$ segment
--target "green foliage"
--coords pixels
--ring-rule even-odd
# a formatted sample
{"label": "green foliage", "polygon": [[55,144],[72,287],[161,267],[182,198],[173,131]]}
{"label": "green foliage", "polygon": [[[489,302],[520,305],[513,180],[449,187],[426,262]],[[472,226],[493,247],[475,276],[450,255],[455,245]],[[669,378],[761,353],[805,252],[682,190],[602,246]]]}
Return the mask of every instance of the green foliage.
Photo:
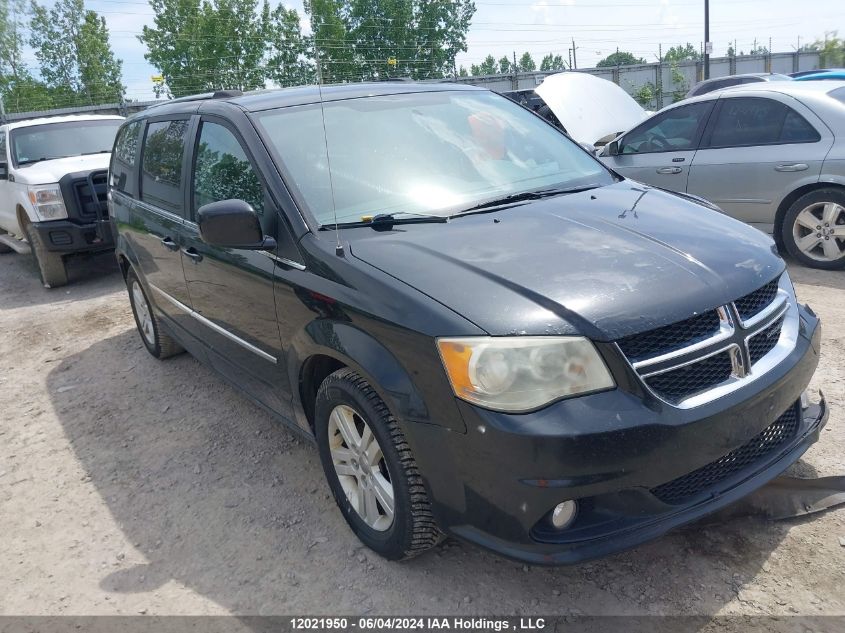
{"label": "green foliage", "polygon": [[632,96],[639,104],[645,108],[651,106],[655,99],[656,95],[656,86],[651,82],[647,82],[639,88]]}
{"label": "green foliage", "polygon": [[219,89],[251,90],[263,87],[268,79],[283,85],[302,82],[313,74],[303,58],[306,45],[299,28],[299,17],[295,10],[287,10],[281,5],[271,9],[267,0],[259,7],[258,0],[149,0],[155,14],[154,27],[145,26],[139,39],[147,45],[148,51],[144,56],[163,74],[164,82],[156,87],[157,94],[165,93],[176,97]]}
{"label": "green foliage", "polygon": [[525,51],[520,58],[518,64],[518,70],[521,72],[528,72],[536,70],[536,64],[529,52]]}
{"label": "green foliage", "polygon": [[77,105],[88,105],[121,101],[125,89],[122,83],[122,63],[116,59],[109,43],[109,36],[104,19],[95,12],[84,8],[83,0],[60,0],[49,9],[33,1],[31,7],[32,14],[29,43],[33,48],[40,67],[40,74],[45,83],[53,92],[54,101],[64,106]]}
{"label": "green foliage", "polygon": [[488,55],[482,63],[476,67],[479,73],[473,73],[480,75],[488,75],[497,74],[499,71],[498,65],[495,59],[492,55]]}
{"label": "green foliage", "polygon": [[498,62],[499,72],[503,74],[508,73],[512,71],[512,63],[507,56],[503,56]]}
{"label": "green foliage", "polygon": [[670,62],[691,61],[697,61],[702,57],[698,49],[690,43],[670,47],[666,52],[664,56],[664,61]]}
{"label": "green foliage", "polygon": [[839,38],[837,31],[826,32],[823,39],[818,39],[812,43],[801,47],[801,51],[815,51],[820,53],[820,68],[840,67],[845,66],[845,40]]}
{"label": "green foliage", "polygon": [[549,71],[564,70],[566,67],[565,63],[561,55],[554,55],[550,53],[541,59],[540,70],[543,71]]}
{"label": "green foliage", "polygon": [[459,69],[458,75],[461,77],[467,77],[470,75],[469,74],[466,68],[462,65],[461,65]]}
{"label": "green foliage", "polygon": [[630,52],[618,51],[606,57],[597,63],[596,67],[611,67],[618,66],[642,64],[646,63],[645,59],[637,57]]}
{"label": "green foliage", "polygon": [[679,101],[685,98],[686,93],[690,90],[684,75],[679,69],[678,62],[675,61],[670,64],[673,89],[672,96],[673,94],[673,101]]}
{"label": "green foliage", "polygon": [[[470,0],[305,0],[305,8],[310,15],[314,41],[318,52],[325,81],[355,81],[393,76],[410,77],[415,79],[440,78],[451,75],[456,55],[466,50],[466,35],[476,5]],[[388,64],[389,60],[395,60],[395,65]]]}
{"label": "green foliage", "polygon": [[749,53],[751,55],[766,55],[770,53],[768,47],[761,45],[757,45],[755,44],[752,48]]}

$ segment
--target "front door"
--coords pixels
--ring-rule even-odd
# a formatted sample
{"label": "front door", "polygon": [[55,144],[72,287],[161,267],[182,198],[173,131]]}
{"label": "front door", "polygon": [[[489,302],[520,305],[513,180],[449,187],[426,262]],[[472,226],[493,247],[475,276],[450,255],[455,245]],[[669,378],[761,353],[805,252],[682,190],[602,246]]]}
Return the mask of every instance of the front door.
{"label": "front door", "polygon": [[777,208],[784,197],[801,186],[817,181],[825,158],[833,142],[832,134],[811,111],[794,99],[784,94],[770,97],[737,97],[723,96],[719,101],[692,164],[688,185],[689,192],[703,197],[720,206],[728,215],[756,226],[767,232],[772,232]]}
{"label": "front door", "polygon": [[179,325],[186,328],[190,322],[190,300],[183,272],[181,249],[185,224],[184,181],[186,177],[185,151],[191,123],[189,118],[152,120],[147,124],[141,155],[140,194],[131,207],[131,231],[133,246],[139,265],[153,294],[151,298],[159,309]]}
{"label": "front door", "polygon": [[0,166],[5,170],[5,174],[0,176],[0,228],[7,232],[16,232],[17,223],[12,185],[9,180],[8,176],[11,166],[8,158],[7,147],[7,134],[5,130],[0,130]]}
{"label": "front door", "polygon": [[[201,240],[196,224],[190,222],[186,233],[183,251],[185,276],[192,305],[197,316],[193,325],[198,335],[212,350],[211,359],[219,371],[265,405],[285,416],[290,416],[290,391],[287,380],[282,379],[285,368],[274,302],[274,260],[267,252],[210,246]],[[259,213],[266,234],[275,235],[275,214],[259,173],[237,135],[220,122],[202,120],[195,145],[191,182],[193,219],[199,207],[212,202],[229,199],[245,200]]]}
{"label": "front door", "polygon": [[623,136],[619,141],[619,153],[615,156],[602,158],[604,162],[624,176],[637,181],[675,191],[686,191],[690,165],[695,154],[701,132],[712,108],[712,101],[706,101],[679,106],[658,114]]}

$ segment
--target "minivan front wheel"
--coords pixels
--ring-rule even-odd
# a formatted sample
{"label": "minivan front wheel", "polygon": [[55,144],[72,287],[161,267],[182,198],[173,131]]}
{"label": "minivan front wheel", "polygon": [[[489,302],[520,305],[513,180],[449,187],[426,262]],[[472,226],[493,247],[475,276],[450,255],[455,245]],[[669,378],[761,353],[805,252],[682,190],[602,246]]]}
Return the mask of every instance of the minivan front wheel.
{"label": "minivan front wheel", "polygon": [[175,340],[162,330],[159,320],[153,310],[139,279],[134,271],[130,270],[127,274],[126,281],[130,302],[135,321],[143,343],[150,354],[159,359],[164,359],[185,351]]}
{"label": "minivan front wheel", "polygon": [[839,269],[845,267],[845,193],[838,189],[827,188],[809,192],[796,200],[786,213],[782,227],[782,239],[789,253],[804,265],[822,269]]}
{"label": "minivan front wheel", "polygon": [[441,536],[431,513],[428,497],[409,446],[395,419],[379,396],[365,380],[352,370],[344,368],[326,377],[318,392],[315,410],[315,429],[321,462],[334,497],[346,521],[361,541],[380,555],[391,560],[406,559],[421,553],[436,544]]}

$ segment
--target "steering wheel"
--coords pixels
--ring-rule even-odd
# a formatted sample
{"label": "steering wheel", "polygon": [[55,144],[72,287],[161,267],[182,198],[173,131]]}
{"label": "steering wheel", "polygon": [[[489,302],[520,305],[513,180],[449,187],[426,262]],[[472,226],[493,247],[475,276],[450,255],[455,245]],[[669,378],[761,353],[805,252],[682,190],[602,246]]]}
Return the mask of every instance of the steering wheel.
{"label": "steering wheel", "polygon": [[645,142],[648,148],[648,151],[662,151],[668,148],[668,145],[665,140],[652,133],[646,137]]}

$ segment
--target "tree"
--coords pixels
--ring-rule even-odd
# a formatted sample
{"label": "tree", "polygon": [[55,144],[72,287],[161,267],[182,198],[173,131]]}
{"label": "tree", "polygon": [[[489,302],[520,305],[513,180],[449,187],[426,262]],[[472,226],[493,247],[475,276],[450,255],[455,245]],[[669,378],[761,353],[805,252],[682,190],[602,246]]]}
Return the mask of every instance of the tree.
{"label": "tree", "polygon": [[820,60],[820,65],[822,68],[829,67],[839,67],[845,65],[845,40],[837,37],[838,31],[832,31],[826,32],[823,39],[818,39],[812,43],[801,47],[801,51],[810,51],[819,52]]}
{"label": "tree", "polygon": [[511,71],[512,64],[507,56],[504,56],[498,61],[499,73],[505,74]]}
{"label": "tree", "polygon": [[540,70],[543,71],[553,71],[565,69],[565,64],[561,55],[554,55],[550,53],[541,59]]}
{"label": "tree", "polygon": [[636,57],[632,53],[623,51],[618,51],[606,57],[597,63],[596,67],[611,67],[618,66],[642,64],[647,63],[644,59]]}
{"label": "tree", "polygon": [[459,67],[459,71],[458,75],[461,77],[468,77],[469,75],[466,68],[462,65]]}
{"label": "tree", "polygon": [[635,93],[633,97],[642,107],[646,108],[650,107],[656,95],[656,86],[651,82],[645,82]]}
{"label": "tree", "polygon": [[499,71],[497,63],[495,59],[492,55],[488,55],[481,64],[477,67],[478,73],[473,73],[480,75],[489,75],[498,74]]}
{"label": "tree", "polygon": [[768,47],[761,45],[757,45],[756,42],[750,51],[749,55],[766,55],[770,53]]}
{"label": "tree", "polygon": [[472,0],[439,1],[434,0],[306,0],[305,7],[310,16],[314,41],[318,50],[325,77],[331,81],[347,81],[381,78],[385,76],[409,76],[416,79],[441,78],[452,74],[456,55],[466,50],[466,35],[475,6]]}
{"label": "tree", "polygon": [[[153,27],[145,26],[139,38],[148,48],[145,58],[153,64],[165,78],[163,84],[156,86],[157,95],[164,92],[176,97],[218,89],[250,90],[263,87],[270,76],[283,82],[291,71],[296,76],[299,48],[293,56],[288,53],[288,46],[302,48],[297,16],[295,28],[291,24],[295,11],[291,14],[284,9],[271,11],[268,0],[264,0],[259,12],[258,0],[197,0],[149,0],[155,14]],[[268,54],[271,61],[280,65],[268,74]]]}
{"label": "tree", "polygon": [[287,9],[280,3],[276,8],[271,11],[264,22],[270,27],[267,35],[268,55],[266,77],[280,86],[290,86],[310,83],[314,78],[314,70],[313,63],[308,59],[310,44],[301,32],[299,15],[295,9]]}
{"label": "tree", "polygon": [[95,104],[121,101],[125,90],[122,82],[122,62],[116,59],[109,43],[109,35],[104,19],[95,12],[84,8],[83,0],[59,0],[50,10],[33,1],[29,43],[34,48],[42,79],[54,92],[55,100],[66,101],[60,105]]}
{"label": "tree", "polygon": [[736,52],[734,47],[731,43],[728,48],[727,51],[727,55],[728,57],[732,57],[736,56]]}
{"label": "tree", "polygon": [[522,72],[528,72],[536,70],[536,64],[529,52],[525,51],[519,60],[518,66],[518,70]]}
{"label": "tree", "polygon": [[684,61],[698,61],[701,56],[699,50],[694,47],[691,43],[685,43],[687,44],[670,47],[666,52],[664,56],[664,61],[672,62],[673,61],[679,62]]}
{"label": "tree", "polygon": [[22,0],[0,0],[0,92],[7,112],[45,110],[54,106],[51,92],[45,84],[33,78],[24,63],[22,51],[25,41],[22,22],[16,17],[23,14],[24,8]]}

